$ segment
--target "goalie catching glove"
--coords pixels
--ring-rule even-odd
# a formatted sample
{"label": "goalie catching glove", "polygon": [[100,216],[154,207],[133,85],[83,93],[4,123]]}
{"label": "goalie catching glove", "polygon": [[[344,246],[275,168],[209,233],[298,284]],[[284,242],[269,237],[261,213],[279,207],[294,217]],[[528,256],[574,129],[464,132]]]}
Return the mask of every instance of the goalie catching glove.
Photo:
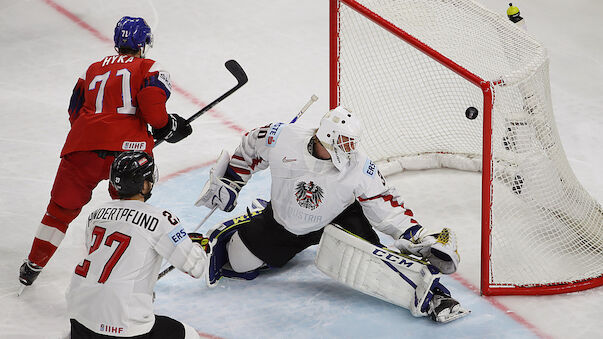
{"label": "goalie catching glove", "polygon": [[232,211],[236,205],[239,191],[244,184],[243,182],[229,179],[224,177],[227,168],[230,160],[230,157],[227,151],[222,151],[214,167],[210,170],[209,179],[206,183],[199,198],[195,203],[195,206],[204,206],[210,208],[216,206],[220,209],[226,212]]}
{"label": "goalie catching glove", "polygon": [[450,274],[455,272],[460,261],[460,257],[457,250],[456,236],[452,230],[444,227],[440,233],[426,235],[427,231],[420,225],[415,225],[407,229],[398,240],[395,241],[394,246],[399,249],[402,253],[415,255],[429,262],[440,270],[443,274]]}
{"label": "goalie catching glove", "polygon": [[164,140],[170,143],[175,143],[183,139],[188,136],[192,133],[192,128],[190,124],[183,118],[176,114],[168,114],[168,120],[167,124],[163,127],[158,129],[153,128],[152,132],[153,136],[156,140]]}

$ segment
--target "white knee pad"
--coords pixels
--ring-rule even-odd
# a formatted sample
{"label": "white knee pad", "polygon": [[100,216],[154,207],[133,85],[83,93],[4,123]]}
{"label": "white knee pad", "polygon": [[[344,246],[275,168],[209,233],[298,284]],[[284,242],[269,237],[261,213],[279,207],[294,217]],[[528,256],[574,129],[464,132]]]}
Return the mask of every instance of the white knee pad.
{"label": "white knee pad", "polygon": [[184,339],[201,339],[200,335],[198,333],[194,328],[187,324],[181,322],[184,327],[185,331],[185,335]]}
{"label": "white knee pad", "polygon": [[236,231],[226,245],[230,265],[235,272],[241,273],[251,271],[260,267],[265,263],[262,260],[256,257],[244,244],[239,235]]}

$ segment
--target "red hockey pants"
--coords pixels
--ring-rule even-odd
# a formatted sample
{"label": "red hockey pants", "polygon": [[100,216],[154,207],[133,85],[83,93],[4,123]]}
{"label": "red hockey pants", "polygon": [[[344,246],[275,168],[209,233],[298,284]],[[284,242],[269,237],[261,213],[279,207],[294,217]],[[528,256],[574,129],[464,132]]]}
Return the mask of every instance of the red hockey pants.
{"label": "red hockey pants", "polygon": [[[51,193],[51,199],[34,239],[28,259],[38,265],[44,267],[50,259],[60,244],[70,223],[78,216],[83,206],[90,201],[93,189],[97,186],[99,182],[109,178],[109,171],[115,156],[109,155],[103,159],[96,152],[90,151],[69,153],[61,159]],[[109,183],[109,193],[113,199],[117,199],[117,192]]]}

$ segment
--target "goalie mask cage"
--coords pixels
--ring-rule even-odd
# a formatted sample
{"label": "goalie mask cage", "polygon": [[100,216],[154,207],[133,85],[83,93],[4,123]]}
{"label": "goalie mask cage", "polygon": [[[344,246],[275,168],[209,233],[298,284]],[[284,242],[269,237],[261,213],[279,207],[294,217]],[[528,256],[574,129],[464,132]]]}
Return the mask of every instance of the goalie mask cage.
{"label": "goalie mask cage", "polygon": [[[553,118],[546,51],[541,44],[505,18],[470,0],[330,0],[330,108],[342,105],[361,115],[364,129],[362,147],[386,175],[408,169],[447,168],[482,172],[481,290],[484,295],[520,294],[551,294],[582,290],[603,284],[603,211],[598,203],[583,189],[570,168],[560,141]],[[468,119],[465,113],[470,106],[478,110],[478,118]]]}

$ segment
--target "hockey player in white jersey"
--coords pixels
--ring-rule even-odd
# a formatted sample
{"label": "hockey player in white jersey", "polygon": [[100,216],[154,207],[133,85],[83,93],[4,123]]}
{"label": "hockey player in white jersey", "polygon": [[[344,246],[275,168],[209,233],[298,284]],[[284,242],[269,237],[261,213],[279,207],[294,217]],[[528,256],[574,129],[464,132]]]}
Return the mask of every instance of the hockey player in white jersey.
{"label": "hockey player in white jersey", "polygon": [[[431,235],[420,225],[394,188],[388,185],[374,163],[358,150],[361,128],[359,119],[344,107],[337,107],[323,116],[318,129],[305,129],[292,124],[274,123],[253,130],[243,136],[231,159],[224,150],[215,165],[196,205],[212,208],[216,206],[227,212],[234,208],[239,191],[255,172],[270,167],[272,179],[270,202],[264,204],[265,208],[252,209],[245,215],[228,221],[216,227],[208,233],[213,251],[210,261],[208,282],[211,286],[222,276],[254,279],[262,267],[281,267],[306,248],[319,243],[326,225],[335,224],[361,238],[363,242],[382,247],[379,237],[373,228],[391,236],[395,241],[394,246],[404,253],[413,254],[428,261],[413,266],[431,266],[427,274],[433,277],[425,288],[423,282],[400,285],[400,289],[410,289],[413,293],[403,296],[404,302],[393,302],[408,309],[416,316],[431,316],[434,320],[442,322],[453,320],[467,313],[435,276],[442,272],[448,274],[455,272],[459,261],[454,234],[449,228]],[[415,298],[409,296],[422,288],[423,292]],[[374,291],[357,288],[366,293],[375,295]]]}
{"label": "hockey player in white jersey", "polygon": [[207,263],[207,254],[200,244],[203,239],[197,234],[194,238],[199,242],[193,243],[173,213],[150,205],[145,202],[150,196],[152,188],[157,179],[154,161],[151,156],[143,152],[122,152],[113,162],[110,172],[110,181],[119,194],[121,200],[114,200],[103,205],[90,214],[86,230],[86,243],[89,253],[76,268],[66,295],[69,316],[71,323],[71,339],[121,337],[152,338],[199,338],[198,333],[191,327],[168,317],[155,315],[153,311],[153,291],[163,258],[182,271],[196,278],[203,277]]}

